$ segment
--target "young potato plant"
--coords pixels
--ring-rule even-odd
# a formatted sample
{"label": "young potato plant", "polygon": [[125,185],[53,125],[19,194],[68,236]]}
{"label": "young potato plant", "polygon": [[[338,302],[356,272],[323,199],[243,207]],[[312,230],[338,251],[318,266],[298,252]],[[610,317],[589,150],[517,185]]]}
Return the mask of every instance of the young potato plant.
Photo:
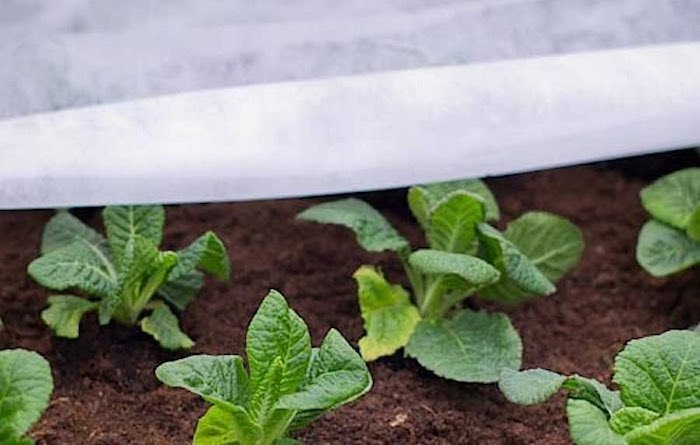
{"label": "young potato plant", "polygon": [[166,349],[190,348],[195,343],[180,330],[178,320],[169,306],[181,311],[194,299],[203,284],[203,271],[223,280],[228,278],[230,266],[225,246],[211,230],[202,235],[186,248],[176,252],[158,250],[163,236],[165,213],[163,206],[107,206],[102,214],[106,232],[106,238],[66,211],[59,211],[49,222],[44,230],[41,248],[42,256],[32,261],[28,268],[29,275],[42,285],[57,291],[76,290],[83,292],[84,297],[71,294],[52,295],[48,298],[49,307],[42,312],[42,319],[61,337],[78,338],[81,318],[90,311],[98,311],[100,325],[106,325],[112,320],[127,326],[139,324],[142,330],[153,337]]}
{"label": "young potato plant", "polygon": [[641,191],[641,200],[644,207],[654,218],[644,225],[639,235],[636,254],[639,264],[652,275],[657,277],[669,275],[692,267],[700,262],[700,168],[688,168],[670,174],[659,179]]}
{"label": "young potato plant", "polygon": [[41,356],[35,352],[21,349],[0,350],[0,444],[7,445],[31,445],[35,441],[25,436],[29,429],[37,422],[48,405],[53,388],[53,380],[49,363]]}
{"label": "young potato plant", "polygon": [[619,391],[611,391],[599,382],[575,375],[569,377],[545,370],[539,369],[520,371],[505,369],[498,385],[507,399],[517,404],[528,405],[544,402],[561,388],[568,390],[568,399],[566,405],[571,437],[576,445],[683,445],[700,444],[700,333],[689,331],[669,331],[662,334],[631,341],[626,346],[616,357],[614,381],[619,387]]}
{"label": "young potato plant", "polygon": [[195,445],[233,444],[246,445],[279,445],[301,443],[288,437],[291,431],[307,425],[325,413],[355,400],[370,390],[372,379],[365,363],[338,331],[330,329],[319,348],[312,348],[308,329],[304,321],[290,308],[282,295],[273,290],[264,299],[248,327],[246,341],[247,371],[241,357],[234,355],[215,356],[198,355],[160,365],[156,370],[156,377],[167,385],[186,389],[200,396],[213,405],[199,421],[193,439]]}
{"label": "young potato plant", "polygon": [[544,212],[528,212],[510,223],[503,233],[487,223],[499,219],[499,208],[490,190],[480,180],[463,180],[409,188],[408,205],[425,233],[429,248],[412,251],[407,239],[400,235],[381,214],[364,201],[351,198],[313,206],[299,215],[300,219],[343,225],[354,230],[360,245],[368,251],[393,251],[398,255],[412,288],[412,296],[400,285],[389,283],[376,267],[362,265],[353,275],[358,284],[359,303],[366,333],[359,343],[363,358],[368,361],[392,354],[402,347],[425,367],[440,376],[458,381],[487,383],[497,381],[502,368],[520,368],[522,347],[520,338],[505,314],[462,309],[461,303],[477,292],[482,299],[516,304],[536,295],[548,295],[555,291],[555,282],[579,261],[584,242],[580,230],[564,218]]}

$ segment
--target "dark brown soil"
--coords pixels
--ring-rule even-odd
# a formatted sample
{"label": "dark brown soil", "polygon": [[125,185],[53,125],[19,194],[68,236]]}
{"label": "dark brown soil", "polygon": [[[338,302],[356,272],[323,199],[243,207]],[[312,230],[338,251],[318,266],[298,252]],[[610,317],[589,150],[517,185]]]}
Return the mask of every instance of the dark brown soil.
{"label": "dark brown soil", "polygon": [[[647,217],[639,203],[638,190],[653,177],[698,162],[694,153],[686,151],[603,164],[576,167],[488,180],[501,204],[505,222],[526,210],[542,209],[568,216],[584,230],[587,246],[581,265],[560,284],[556,295],[512,308],[488,307],[507,311],[524,340],[524,367],[542,367],[609,380],[613,356],[628,339],[684,326],[700,319],[700,300],[693,292],[700,276],[696,270],[670,279],[653,279],[635,264],[634,253],[637,232]],[[0,213],[0,310],[7,327],[2,339],[7,347],[26,347],[43,353],[53,364],[56,387],[52,404],[32,434],[40,444],[186,444],[206,404],[188,392],[162,387],[153,376],[153,369],[162,362],[186,355],[163,352],[151,339],[137,330],[114,326],[98,329],[95,318],[85,320],[78,341],[54,339],[38,317],[49,292],[34,283],[25,273],[26,266],[37,253],[41,232],[50,211]],[[235,271],[229,283],[208,282],[201,295],[181,317],[185,329],[197,342],[194,353],[242,353],[245,327],[268,288],[279,288],[309,325],[317,343],[329,327],[337,327],[355,343],[362,333],[352,273],[362,263],[380,264],[392,279],[404,280],[393,256],[363,253],[351,233],[341,228],[294,221],[295,213],[322,199],[312,199],[169,207],[166,247],[182,247],[207,228],[217,231],[229,246]],[[494,385],[469,385],[441,380],[399,355],[370,364],[375,382],[373,391],[356,403],[327,416],[297,436],[310,444],[569,444],[561,397],[541,406],[524,408],[507,403]],[[362,195],[389,217],[418,247],[423,241],[405,206],[405,190]],[[78,213],[99,227],[99,213],[84,209]]]}

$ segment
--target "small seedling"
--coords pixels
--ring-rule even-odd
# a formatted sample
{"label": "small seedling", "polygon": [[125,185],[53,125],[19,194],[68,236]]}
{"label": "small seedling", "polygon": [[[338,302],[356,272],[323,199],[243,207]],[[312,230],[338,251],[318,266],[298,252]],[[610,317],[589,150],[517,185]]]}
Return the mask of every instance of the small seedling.
{"label": "small seedling", "polygon": [[522,371],[504,370],[499,385],[505,397],[513,403],[528,405],[544,402],[562,388],[568,391],[568,399],[566,405],[571,437],[577,445],[683,445],[700,444],[700,333],[689,331],[670,331],[663,334],[630,341],[615,359],[615,374],[613,380],[619,387],[620,391],[612,391],[597,381],[574,375],[567,377],[547,370],[537,369]]}
{"label": "small seedling", "polygon": [[480,180],[465,180],[410,188],[408,192],[409,207],[424,231],[430,248],[412,251],[407,239],[400,235],[381,214],[364,201],[351,198],[313,206],[299,215],[302,219],[345,226],[354,230],[361,247],[373,252],[389,250],[397,253],[412,288],[412,298],[402,286],[388,282],[376,267],[362,265],[353,275],[358,284],[359,303],[367,334],[359,342],[363,358],[368,361],[392,354],[402,347],[426,368],[443,377],[466,382],[495,382],[504,367],[519,369],[521,361],[522,342],[506,315],[462,309],[460,303],[477,292],[482,299],[516,304],[535,295],[548,295],[555,291],[555,282],[578,262],[583,248],[583,240],[579,229],[564,218],[544,212],[528,212],[510,223],[503,233],[487,223],[499,219],[499,208],[490,190]]}
{"label": "small seedling", "polygon": [[636,254],[639,264],[652,275],[657,277],[669,275],[692,267],[700,262],[700,168],[688,168],[670,174],[659,179],[641,191],[641,200],[644,207],[654,218],[644,225],[639,235]]}
{"label": "small seedling", "polygon": [[307,425],[327,412],[355,400],[370,390],[372,383],[371,376],[364,362],[338,331],[331,328],[319,348],[312,348],[308,328],[302,319],[290,308],[282,295],[275,291],[271,291],[263,301],[248,327],[246,341],[247,371],[241,357],[234,355],[215,356],[200,355],[162,364],[156,370],[156,377],[167,385],[186,389],[200,396],[213,405],[199,421],[194,436],[193,445],[219,444],[262,445],[278,445],[300,443],[288,437],[291,431]]}
{"label": "small seedling", "polygon": [[35,441],[25,436],[28,431],[39,419],[48,406],[53,387],[53,381],[49,363],[41,356],[35,352],[20,349],[0,350],[0,443],[4,445],[31,445]]}
{"label": "small seedling", "polygon": [[86,298],[70,294],[53,295],[48,298],[49,307],[42,312],[42,319],[61,337],[78,338],[80,320],[88,312],[98,310],[100,324],[104,325],[113,320],[128,326],[139,324],[142,330],[151,335],[166,349],[189,348],[195,343],[180,330],[179,323],[170,306],[182,311],[194,299],[203,284],[203,270],[223,280],[229,277],[229,261],[225,246],[213,232],[206,232],[186,248],[176,252],[158,250],[163,234],[165,211],[162,206],[114,206],[105,208],[102,215],[107,235],[107,239],[66,211],[59,211],[49,222],[44,230],[41,249],[42,255],[29,265],[28,272],[39,284],[58,291],[75,290],[83,292]]}

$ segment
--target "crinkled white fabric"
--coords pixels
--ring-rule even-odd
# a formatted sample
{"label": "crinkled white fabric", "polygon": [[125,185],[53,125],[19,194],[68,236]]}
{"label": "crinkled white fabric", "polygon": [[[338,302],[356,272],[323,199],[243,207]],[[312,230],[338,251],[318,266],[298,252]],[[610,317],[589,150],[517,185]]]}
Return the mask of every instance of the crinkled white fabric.
{"label": "crinkled white fabric", "polygon": [[45,207],[126,203],[213,201],[324,194],[391,187],[463,177],[500,174],[596,160],[700,143],[700,42],[412,70],[201,91],[22,117],[0,121],[0,208]]}
{"label": "crinkled white fabric", "polygon": [[460,64],[609,48],[674,42],[700,39],[700,2],[693,0],[195,0],[0,0],[0,119],[25,114],[181,92],[296,79],[320,78],[401,69]]}

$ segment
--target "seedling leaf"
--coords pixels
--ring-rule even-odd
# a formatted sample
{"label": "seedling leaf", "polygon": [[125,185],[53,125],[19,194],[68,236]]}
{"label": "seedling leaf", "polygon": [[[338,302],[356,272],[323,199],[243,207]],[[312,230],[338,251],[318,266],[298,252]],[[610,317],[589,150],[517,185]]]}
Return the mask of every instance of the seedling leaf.
{"label": "seedling leaf", "polygon": [[213,232],[208,231],[197,239],[189,246],[178,253],[178,262],[171,275],[171,280],[176,280],[192,272],[197,268],[209,273],[222,280],[228,279],[230,274],[230,265],[226,249],[222,241]]}
{"label": "seedling leaf", "polygon": [[182,359],[162,364],[155,371],[157,378],[166,385],[185,389],[198,395],[210,403],[228,408],[230,406],[246,406],[250,398],[251,391],[249,379],[244,367],[242,357],[231,355],[214,356],[210,355],[196,355]]}
{"label": "seedling leaf", "polygon": [[648,425],[637,428],[633,430],[626,435],[628,445],[691,445],[700,443],[700,408],[685,409],[662,417]]}
{"label": "seedling leaf", "polygon": [[102,214],[109,243],[117,261],[119,263],[123,254],[127,244],[135,235],[139,235],[150,241],[157,247],[161,244],[165,218],[165,211],[162,205],[149,205],[147,206],[110,206],[105,208]]}
{"label": "seedling leaf", "polygon": [[56,213],[46,225],[42,236],[41,253],[46,254],[71,244],[76,241],[82,241],[100,250],[104,256],[109,256],[109,251],[106,239],[96,231],[88,226],[65,210],[61,210]]}
{"label": "seedling leaf", "polygon": [[649,213],[656,219],[678,229],[685,230],[690,222],[695,209],[700,203],[700,168],[695,167],[674,172],[659,179],[642,190],[641,195],[642,204]]}
{"label": "seedling leaf", "polygon": [[53,388],[53,381],[49,364],[45,359],[35,352],[18,349],[0,350],[0,424],[4,434],[17,443],[26,443],[25,439],[20,439],[39,418],[48,405]]}
{"label": "seedling leaf", "polygon": [[357,399],[369,391],[372,385],[371,377],[364,361],[357,354],[337,330],[331,329],[326,336],[310,367],[308,382],[296,393],[283,396],[278,403],[278,408],[302,410],[319,410],[324,411],[331,410]]}
{"label": "seedling leaf", "polygon": [[203,417],[198,421],[193,440],[193,445],[233,445],[256,444],[258,440],[262,437],[262,431],[242,408],[236,407],[225,409],[219,406],[212,406],[207,411]]}
{"label": "seedling leaf", "polygon": [[[409,191],[409,204],[411,204],[411,197],[413,189],[420,192],[415,192],[425,203],[425,208],[429,209],[433,207],[437,201],[451,193],[457,191],[469,192],[478,196],[484,204],[485,208],[485,217],[487,221],[497,221],[500,217],[499,207],[492,193],[483,181],[476,179],[465,179],[412,187]],[[410,206],[416,218],[420,220],[414,209],[413,205]]]}
{"label": "seedling leaf", "polygon": [[692,240],[682,232],[658,221],[651,220],[644,225],[639,235],[636,253],[638,263],[653,276],[663,276],[675,273],[700,263],[700,242]]}
{"label": "seedling leaf", "polygon": [[386,250],[399,251],[408,247],[408,241],[398,233],[384,217],[366,202],[354,198],[350,198],[321,204],[311,207],[298,215],[298,218],[323,223],[337,224],[350,228],[355,232],[359,244],[368,251],[381,251]]}
{"label": "seedling leaf", "polygon": [[380,271],[370,266],[362,266],[353,275],[358,285],[359,302],[362,316],[364,323],[366,335],[358,341],[362,357],[367,361],[371,361],[383,356],[391,355],[407,344],[420,318],[418,310],[410,301],[408,293],[401,286],[390,284],[383,276]]}
{"label": "seedling leaf", "polygon": [[188,349],[194,346],[194,342],[185,334],[181,330],[177,318],[166,304],[159,302],[153,311],[149,316],[143,318],[140,323],[142,331],[154,337],[163,348],[171,350],[184,349]]}
{"label": "seedling leaf", "polygon": [[467,192],[457,191],[448,195],[434,205],[431,209],[429,218],[430,222],[427,236],[431,248],[448,252],[466,253],[474,250],[476,238],[476,226],[484,220],[484,206],[481,200],[477,196]]}
{"label": "seedling leaf", "polygon": [[620,386],[621,397],[626,406],[637,406],[652,410],[663,415],[676,411],[691,408],[700,407],[700,335],[691,331],[670,331],[663,334],[629,342],[623,351],[616,357],[614,381]]}
{"label": "seedling leaf", "polygon": [[489,383],[498,381],[502,368],[516,369],[520,367],[522,352],[521,340],[507,317],[502,314],[491,314],[465,310],[457,313],[452,319],[442,320],[424,320],[420,322],[406,348],[407,353],[418,360],[422,365],[439,376],[459,381]]}
{"label": "seedling leaf", "polygon": [[281,393],[286,394],[293,392],[304,379],[309,363],[311,352],[310,336],[306,324],[287,304],[284,298],[279,292],[272,290],[263,301],[248,327],[246,338],[246,348],[251,380],[253,388],[260,386],[266,373],[276,360],[281,360],[282,372],[279,384]]}
{"label": "seedling leaf", "polygon": [[41,313],[42,320],[52,329],[57,336],[68,338],[77,338],[79,334],[79,325],[82,318],[87,312],[98,309],[98,304],[94,302],[72,295],[55,295],[48,298],[49,307]]}
{"label": "seedling leaf", "polygon": [[565,218],[545,212],[533,211],[524,214],[515,220],[509,223],[504,233],[505,237],[519,249],[530,261],[550,282],[555,283],[565,274],[579,262],[584,246],[583,236],[579,228]]}
{"label": "seedling leaf", "polygon": [[620,435],[613,431],[604,412],[599,409],[594,405],[585,400],[579,399],[569,399],[566,406],[567,416],[569,420],[570,434],[576,445],[627,445],[625,439]]}

